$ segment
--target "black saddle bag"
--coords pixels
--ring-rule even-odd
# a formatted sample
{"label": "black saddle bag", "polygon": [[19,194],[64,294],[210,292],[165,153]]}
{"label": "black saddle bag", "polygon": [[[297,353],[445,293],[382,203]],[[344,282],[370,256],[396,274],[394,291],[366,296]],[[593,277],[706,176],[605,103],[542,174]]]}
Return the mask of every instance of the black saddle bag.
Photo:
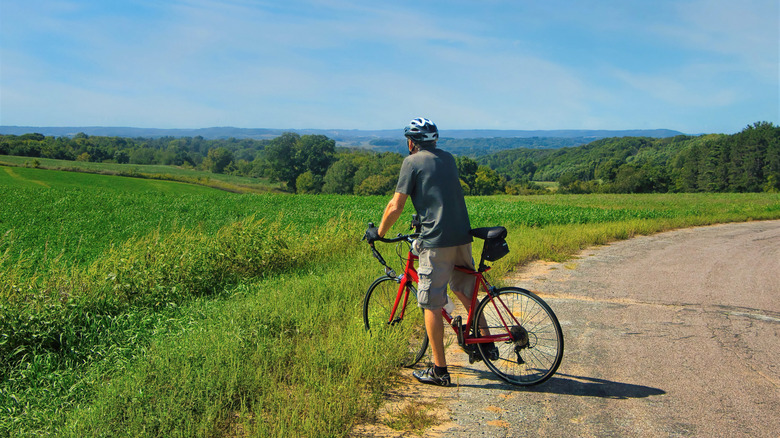
{"label": "black saddle bag", "polygon": [[484,227],[484,228],[471,229],[471,235],[485,240],[482,252],[482,259],[493,262],[502,258],[510,252],[505,238],[507,234],[507,230],[503,227]]}

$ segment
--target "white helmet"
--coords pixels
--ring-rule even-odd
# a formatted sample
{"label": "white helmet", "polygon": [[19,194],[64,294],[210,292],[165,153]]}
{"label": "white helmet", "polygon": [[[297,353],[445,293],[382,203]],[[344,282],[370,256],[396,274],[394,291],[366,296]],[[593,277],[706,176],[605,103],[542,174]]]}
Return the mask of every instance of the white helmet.
{"label": "white helmet", "polygon": [[428,142],[429,141],[434,141],[438,139],[438,130],[436,124],[425,118],[415,118],[404,128],[404,135],[416,143]]}

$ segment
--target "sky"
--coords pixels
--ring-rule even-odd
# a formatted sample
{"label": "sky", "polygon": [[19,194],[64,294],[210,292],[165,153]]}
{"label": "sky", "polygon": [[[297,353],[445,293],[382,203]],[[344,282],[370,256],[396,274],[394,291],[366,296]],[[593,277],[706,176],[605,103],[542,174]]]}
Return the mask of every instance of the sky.
{"label": "sky", "polygon": [[290,0],[280,1],[220,0],[0,0],[0,125],[31,126],[113,126],[155,128],[202,128],[220,126],[285,129],[402,129],[413,117],[427,117],[436,122],[444,137],[446,129],[674,129],[688,134],[737,132],[758,121],[780,124],[780,0],[595,0],[472,0],[426,1]]}

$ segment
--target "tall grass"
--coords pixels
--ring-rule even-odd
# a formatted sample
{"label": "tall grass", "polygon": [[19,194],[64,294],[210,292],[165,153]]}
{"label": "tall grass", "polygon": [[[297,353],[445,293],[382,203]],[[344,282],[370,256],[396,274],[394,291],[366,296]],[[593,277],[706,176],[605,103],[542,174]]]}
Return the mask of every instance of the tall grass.
{"label": "tall grass", "polygon": [[[167,337],[151,345],[142,361],[129,372],[106,386],[91,404],[72,413],[68,422],[68,433],[77,436],[113,436],[117,434],[135,436],[211,436],[234,435],[231,431],[242,430],[251,436],[335,436],[348,429],[355,419],[369,415],[376,401],[376,390],[383,387],[381,379],[391,376],[393,365],[385,356],[387,345],[369,341],[356,316],[358,302],[349,288],[334,289],[323,279],[329,272],[316,268],[313,273],[289,278],[280,282],[271,280],[235,290],[236,296],[212,307],[213,315],[194,330],[181,335]],[[331,269],[343,270],[336,263]]]}
{"label": "tall grass", "polygon": [[[390,339],[368,338],[361,328],[360,305],[366,286],[382,271],[359,239],[368,220],[379,221],[385,197],[175,194],[164,196],[94,188],[86,196],[55,187],[5,192],[0,204],[24,210],[22,218],[33,218],[45,213],[25,210],[37,193],[53,202],[48,211],[54,218],[72,208],[93,219],[74,229],[63,223],[46,229],[53,258],[35,257],[34,235],[21,220],[0,212],[0,232],[10,231],[0,249],[0,356],[0,433],[17,436],[65,435],[70,436],[344,436],[354,422],[370,416],[395,374],[401,353]],[[727,221],[780,218],[780,195],[557,196],[468,198],[472,226],[505,225],[509,230],[510,255],[496,264],[490,278],[496,280],[519,263],[539,258],[561,260],[587,246],[673,228]],[[119,223],[107,240],[95,234],[104,226],[90,198],[100,199],[109,206],[103,216]],[[55,243],[79,240],[81,249]]]}
{"label": "tall grass", "polygon": [[[328,277],[327,267],[334,254],[346,255],[357,246],[351,238],[358,230],[335,222],[305,239],[299,237],[293,246],[280,239],[286,236],[277,224],[266,225],[261,221],[248,219],[219,230],[215,235],[182,232],[161,236],[155,232],[144,238],[129,241],[86,268],[73,269],[64,275],[31,279],[32,283],[19,287],[20,283],[3,278],[2,285],[16,284],[14,288],[5,291],[6,304],[0,307],[0,331],[3,335],[0,352],[4,385],[2,402],[12,421],[31,414],[30,408],[41,403],[41,393],[33,388],[53,375],[57,381],[49,396],[73,401],[60,382],[67,381],[86,394],[96,389],[65,370],[91,366],[99,361],[102,369],[111,362],[123,369],[135,360],[137,349],[157,337],[156,331],[183,330],[164,348],[157,347],[142,353],[151,360],[168,360],[154,355],[157,351],[188,363],[194,358],[180,339],[203,336],[203,332],[220,332],[226,324],[196,317],[197,332],[188,333],[185,322],[191,316],[190,303],[217,301],[241,279],[245,281],[272,279],[253,297],[255,309],[245,315],[234,309],[221,316],[239,324],[241,333],[239,345],[222,341],[224,334],[191,344],[193,348],[218,344],[208,357],[217,359],[220,353],[241,354],[237,345],[261,350],[263,363],[273,368],[284,364],[264,347],[269,342],[281,342],[272,350],[282,351],[298,343],[297,336],[312,336],[322,342],[338,334],[349,316],[340,311],[321,277]],[[43,422],[51,422],[51,413],[43,417],[27,418],[16,433],[39,434]],[[150,374],[144,365],[139,365],[143,382],[137,384],[146,388]],[[285,285],[297,276],[296,271],[305,272],[303,285]],[[153,373],[167,387],[175,378]],[[218,379],[220,368],[206,372],[205,377]],[[228,364],[247,366],[246,361],[226,358]],[[350,289],[341,289],[343,305],[345,295],[354,304]],[[128,343],[135,344],[135,349],[115,350]],[[290,273],[290,279],[279,280],[279,272]],[[55,406],[48,406],[62,416],[64,411]],[[196,410],[192,415],[201,418],[204,411]],[[170,436],[167,424],[161,436]],[[176,388],[193,387],[184,382]],[[226,301],[233,307],[241,301]],[[239,305],[243,312],[252,306]],[[352,330],[362,334],[357,324]],[[319,270],[322,276],[308,274]],[[321,312],[323,302],[329,310]],[[108,436],[118,432],[109,428]],[[149,417],[142,411],[140,419]],[[216,364],[226,365],[218,358]],[[0,424],[10,429],[12,424]],[[217,403],[219,409],[228,408]]]}

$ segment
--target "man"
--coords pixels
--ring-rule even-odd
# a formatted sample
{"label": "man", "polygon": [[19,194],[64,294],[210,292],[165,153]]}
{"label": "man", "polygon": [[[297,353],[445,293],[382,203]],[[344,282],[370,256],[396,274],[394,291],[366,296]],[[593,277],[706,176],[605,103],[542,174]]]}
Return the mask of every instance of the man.
{"label": "man", "polygon": [[436,147],[438,132],[436,125],[426,118],[415,118],[404,130],[410,155],[404,159],[395,193],[385,208],[380,226],[369,230],[366,235],[371,241],[384,236],[403,212],[406,200],[410,197],[422,224],[420,239],[419,265],[418,304],[423,309],[426,329],[431,344],[434,366],[424,371],[416,371],[412,373],[420,382],[448,386],[451,382],[447,367],[443,344],[444,327],[441,310],[447,301],[447,287],[448,281],[453,292],[468,310],[474,285],[474,276],[454,270],[454,266],[462,266],[474,269],[471,245],[470,223],[455,160],[451,154]]}

